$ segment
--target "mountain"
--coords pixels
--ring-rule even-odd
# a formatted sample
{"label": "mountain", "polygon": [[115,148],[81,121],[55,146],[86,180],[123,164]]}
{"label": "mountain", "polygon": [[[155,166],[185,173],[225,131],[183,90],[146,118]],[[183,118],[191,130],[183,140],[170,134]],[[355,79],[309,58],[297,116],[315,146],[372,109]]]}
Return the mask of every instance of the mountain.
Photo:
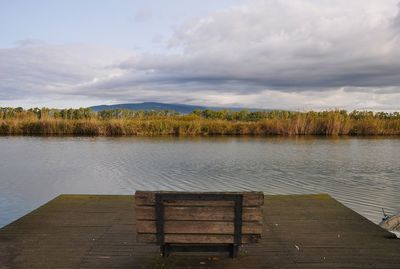
{"label": "mountain", "polygon": [[[149,111],[154,110],[172,110],[182,114],[188,114],[197,109],[203,110],[207,109],[216,110],[222,110],[224,109],[234,111],[239,111],[247,108],[231,107],[218,107],[200,106],[194,105],[176,104],[172,104],[153,102],[144,102],[142,103],[129,103],[125,104],[105,105],[92,106],[91,109],[96,112],[106,110],[122,109],[137,110],[145,110]],[[247,109],[250,111],[263,111],[260,109]]]}

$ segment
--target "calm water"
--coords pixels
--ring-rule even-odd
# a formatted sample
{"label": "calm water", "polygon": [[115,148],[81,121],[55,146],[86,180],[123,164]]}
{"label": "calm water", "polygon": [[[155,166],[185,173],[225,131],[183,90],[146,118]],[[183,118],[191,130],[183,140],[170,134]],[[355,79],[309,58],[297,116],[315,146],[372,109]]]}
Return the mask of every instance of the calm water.
{"label": "calm water", "polygon": [[0,227],[16,219],[60,194],[67,193],[132,194],[137,190],[172,190],[221,191],[260,190],[270,194],[328,193],[346,205],[373,221],[378,222],[381,217],[381,206],[393,213],[400,209],[400,139],[392,138],[342,138],[338,139],[320,138],[220,138],[46,138],[24,137],[0,137]]}

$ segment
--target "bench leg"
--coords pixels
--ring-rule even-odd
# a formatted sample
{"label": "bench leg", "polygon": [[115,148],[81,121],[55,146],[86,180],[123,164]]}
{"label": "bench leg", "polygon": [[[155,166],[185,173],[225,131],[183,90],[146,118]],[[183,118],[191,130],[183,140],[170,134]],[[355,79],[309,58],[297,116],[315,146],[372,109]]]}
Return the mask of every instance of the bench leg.
{"label": "bench leg", "polygon": [[165,249],[165,245],[161,245],[160,247],[160,251],[163,258],[167,257],[166,256]]}
{"label": "bench leg", "polygon": [[235,244],[232,244],[230,250],[230,257],[233,258],[237,258],[238,254],[239,246]]}
{"label": "bench leg", "polygon": [[161,253],[163,258],[165,258],[169,256],[170,252],[169,245],[167,244],[163,244],[165,245],[161,245],[160,248]]}

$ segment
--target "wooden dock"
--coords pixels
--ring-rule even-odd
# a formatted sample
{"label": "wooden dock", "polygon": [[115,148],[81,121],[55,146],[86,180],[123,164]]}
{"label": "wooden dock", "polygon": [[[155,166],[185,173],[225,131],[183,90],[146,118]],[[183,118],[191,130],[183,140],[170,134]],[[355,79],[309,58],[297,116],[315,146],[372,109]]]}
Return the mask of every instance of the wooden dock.
{"label": "wooden dock", "polygon": [[263,237],[260,243],[244,247],[241,251],[238,259],[231,260],[226,254],[176,254],[164,261],[160,258],[157,246],[136,242],[134,196],[73,195],[62,195],[27,215],[0,230],[0,269],[17,268],[49,268],[53,269],[70,268],[227,268],[311,268],[400,268],[400,240],[396,239],[389,233],[343,205],[327,195],[265,196]]}

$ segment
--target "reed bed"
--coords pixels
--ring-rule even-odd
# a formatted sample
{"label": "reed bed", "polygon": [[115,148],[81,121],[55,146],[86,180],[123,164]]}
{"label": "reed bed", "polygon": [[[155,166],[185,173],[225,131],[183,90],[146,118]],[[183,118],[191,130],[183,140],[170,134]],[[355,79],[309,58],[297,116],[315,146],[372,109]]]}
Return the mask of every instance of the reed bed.
{"label": "reed bed", "polygon": [[243,111],[238,112],[205,110],[201,111],[195,111],[188,115],[182,115],[169,111],[155,111],[151,112],[137,111],[114,110],[95,113],[88,109],[77,109],[59,110],[46,108],[25,110],[18,108],[0,108],[0,135],[69,136],[164,136],[172,135],[177,136],[237,135],[322,135],[327,136],[350,135],[400,135],[400,113],[396,112],[392,113],[360,111],[347,112],[338,110],[318,112],[264,111],[255,112]]}

